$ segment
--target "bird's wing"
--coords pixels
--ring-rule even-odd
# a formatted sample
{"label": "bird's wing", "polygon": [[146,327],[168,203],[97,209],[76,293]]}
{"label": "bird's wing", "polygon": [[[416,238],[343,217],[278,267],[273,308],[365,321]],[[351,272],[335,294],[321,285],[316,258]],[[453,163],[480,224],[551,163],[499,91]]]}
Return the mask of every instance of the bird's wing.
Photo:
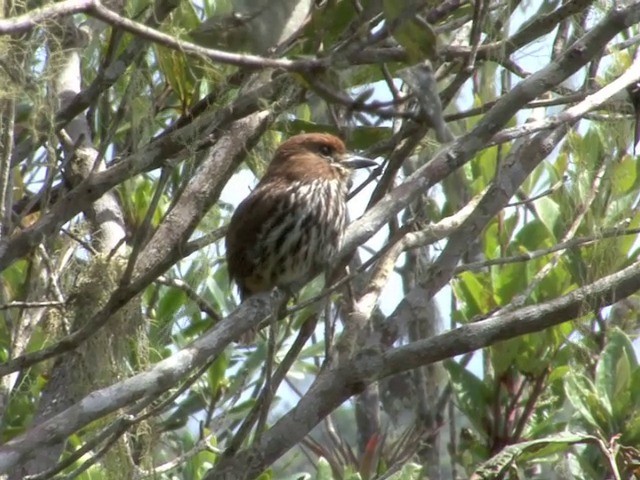
{"label": "bird's wing", "polygon": [[271,188],[265,185],[259,185],[249,196],[238,205],[232,217],[226,237],[226,244],[229,275],[239,286],[242,298],[252,292],[253,288],[245,283],[252,278],[261,258],[267,253],[260,250],[263,243],[260,239],[264,232],[268,222],[273,222],[278,210],[282,208],[282,190],[278,188]]}

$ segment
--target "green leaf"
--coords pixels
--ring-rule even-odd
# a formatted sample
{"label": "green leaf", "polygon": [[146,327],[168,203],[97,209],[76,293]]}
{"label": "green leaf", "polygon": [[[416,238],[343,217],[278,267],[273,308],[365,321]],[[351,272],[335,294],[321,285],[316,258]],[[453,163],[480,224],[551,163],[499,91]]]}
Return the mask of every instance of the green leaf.
{"label": "green leaf", "polygon": [[469,272],[462,272],[452,286],[457,298],[464,304],[466,317],[471,318],[477,315],[485,313],[491,310],[494,306],[489,290],[481,281],[482,277],[486,275]]}
{"label": "green leaf", "polygon": [[196,478],[203,478],[207,471],[211,469],[216,462],[218,455],[210,450],[202,450],[197,453],[192,459],[193,462],[198,471],[199,476]]}
{"label": "green leaf", "polygon": [[236,404],[226,412],[230,415],[236,416],[238,418],[243,418],[243,416],[246,416],[251,409],[256,404],[256,399],[250,399],[243,402],[240,402]]}
{"label": "green leaf", "polygon": [[630,389],[632,394],[631,402],[636,408],[640,408],[640,368],[636,368],[632,373],[631,380],[631,385]]}
{"label": "green leaf", "polygon": [[167,288],[161,289],[161,295],[157,309],[157,317],[160,319],[168,320],[173,318],[178,310],[183,307],[186,301],[186,294],[181,290],[169,287]]}
{"label": "green leaf", "polygon": [[497,169],[498,147],[492,147],[487,149],[482,150],[480,154],[473,160],[476,164],[478,169],[478,177],[482,180],[481,187],[476,193],[480,193],[488,185],[493,181]]}
{"label": "green leaf", "polygon": [[507,474],[512,464],[516,461],[520,459],[524,461],[548,457],[554,454],[568,450],[571,445],[578,443],[585,443],[594,441],[594,437],[587,435],[581,435],[569,433],[561,433],[539,439],[513,444],[506,447],[490,459],[482,463],[475,471],[471,478],[486,479],[500,478]]}
{"label": "green leaf", "polygon": [[423,471],[423,467],[415,463],[407,463],[402,467],[401,471],[394,474],[389,477],[388,476],[389,480],[421,480],[423,477],[422,473]]}
{"label": "green leaf", "polygon": [[498,257],[501,253],[501,245],[499,235],[499,223],[497,218],[492,219],[485,229],[482,238],[485,256],[488,258],[494,258]]}
{"label": "green leaf", "polygon": [[498,266],[493,266],[490,271],[491,273],[493,289],[495,303],[500,306],[505,305],[513,299],[513,297],[522,292],[527,286],[527,279],[526,264],[522,262]]}
{"label": "green leaf", "polygon": [[564,180],[565,176],[567,173],[569,161],[569,156],[565,153],[560,153],[556,158],[554,162],[550,163],[543,163],[544,170],[548,173],[551,185],[555,184],[556,182]]}
{"label": "green leaf", "polygon": [[640,406],[635,404],[635,410],[632,415],[625,423],[622,429],[622,434],[620,440],[621,444],[635,447],[640,444]]}
{"label": "green leaf", "polygon": [[[229,389],[230,392],[236,392],[243,387],[247,377],[250,378],[254,372],[263,367],[266,356],[266,346],[265,342],[259,342],[253,351],[247,354],[238,355],[235,351],[232,357],[231,367],[237,372],[234,376],[230,378],[231,382]],[[238,365],[238,360],[241,360],[241,365]]]}
{"label": "green leaf", "polygon": [[456,397],[458,407],[474,425],[479,433],[486,435],[486,431],[488,423],[488,416],[489,406],[492,400],[492,395],[491,391],[487,385],[470,371],[455,361],[451,360],[445,360],[444,365],[450,376],[452,389]]}
{"label": "green leaf", "polygon": [[540,219],[551,236],[552,240],[556,240],[555,233],[555,228],[560,217],[560,209],[557,203],[546,195],[534,202],[534,207]]}
{"label": "green leaf", "polygon": [[186,112],[187,107],[193,103],[195,93],[197,93],[195,86],[198,80],[194,75],[189,60],[183,52],[176,51],[165,47],[157,46],[155,48],[158,61],[158,65],[166,80],[172,88],[180,101],[180,105],[182,113]]}
{"label": "green leaf", "polygon": [[313,9],[314,13],[305,31],[305,37],[311,40],[305,45],[311,48],[306,48],[304,53],[313,54],[317,54],[317,45],[320,41],[325,44],[333,44],[340,36],[356,16],[356,12],[352,2],[344,1],[338,2],[329,2],[326,8]]}
{"label": "green leaf", "polygon": [[535,219],[527,223],[520,229],[516,235],[514,242],[518,247],[519,251],[529,252],[550,246],[553,241],[548,234],[545,225],[539,220]]}
{"label": "green leaf", "polygon": [[324,457],[320,457],[317,463],[316,467],[317,471],[315,479],[318,480],[333,480],[333,476],[330,464]]}
{"label": "green leaf", "polygon": [[548,368],[549,364],[548,353],[551,348],[548,331],[524,335],[513,340],[520,340],[516,345],[520,352],[514,358],[516,369],[521,373],[535,376],[539,376]]}
{"label": "green leaf", "polygon": [[2,294],[10,298],[16,298],[20,293],[28,271],[29,263],[24,259],[20,259],[13,263],[3,271],[1,276],[2,280],[2,288],[6,291]]}
{"label": "green leaf", "polygon": [[399,2],[395,0],[383,0],[383,8],[386,21],[389,26],[392,35],[400,45],[404,47],[409,58],[409,62],[413,64],[428,58],[435,58],[437,51],[437,36],[435,31],[430,24],[420,17],[416,15],[420,2]]}
{"label": "green leaf", "polygon": [[272,480],[273,478],[273,474],[271,469],[269,469],[261,474],[255,479],[258,480]]}
{"label": "green leaf", "polygon": [[583,374],[571,372],[567,377],[565,383],[565,391],[569,400],[576,410],[579,418],[601,436],[609,437],[611,428],[611,413],[608,399],[601,399],[596,391],[594,384]]}
{"label": "green leaf", "polygon": [[211,397],[214,398],[217,394],[222,384],[226,377],[225,376],[226,370],[229,364],[229,356],[224,350],[221,355],[212,363],[207,372],[209,382],[209,386],[211,393]]}
{"label": "green leaf", "polygon": [[628,193],[635,187],[638,180],[638,163],[635,158],[628,155],[625,155],[621,161],[614,163],[612,170],[612,175],[611,186],[613,194],[617,196]]}
{"label": "green leaf", "polygon": [[607,343],[596,367],[595,378],[595,384],[599,395],[608,399],[611,405],[613,417],[617,421],[622,420],[630,407],[631,395],[630,391],[632,370],[637,369],[638,365],[633,346],[628,336],[621,330],[617,328],[612,328],[609,333]]}
{"label": "green leaf", "polygon": [[355,472],[348,474],[345,478],[345,480],[362,480],[362,476],[357,472]]}
{"label": "green leaf", "polygon": [[571,367],[565,364],[557,366],[553,369],[549,375],[548,380],[548,385],[559,380],[564,380],[567,375],[571,370]]}
{"label": "green leaf", "polygon": [[516,357],[521,353],[522,343],[519,337],[505,341],[499,342],[491,346],[489,350],[490,354],[491,363],[497,377],[498,377],[505,373],[515,362]]}
{"label": "green leaf", "polygon": [[577,279],[572,282],[573,278],[568,271],[566,257],[563,257],[550,272],[546,274],[540,282],[538,288],[534,289],[534,293],[531,297],[536,301],[541,301],[553,299],[567,292],[569,286],[578,283]]}
{"label": "green leaf", "polygon": [[592,460],[593,456],[589,455],[591,446],[587,446],[579,455],[573,452],[569,452],[567,455],[567,467],[572,479],[573,480],[593,479],[594,480],[602,478],[602,473],[595,470],[595,466]]}

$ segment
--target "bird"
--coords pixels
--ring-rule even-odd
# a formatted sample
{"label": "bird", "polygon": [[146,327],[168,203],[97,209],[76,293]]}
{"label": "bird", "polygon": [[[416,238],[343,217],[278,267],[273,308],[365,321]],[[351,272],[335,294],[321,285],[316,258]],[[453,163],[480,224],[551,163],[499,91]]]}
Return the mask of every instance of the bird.
{"label": "bird", "polygon": [[294,135],[279,146],[259,183],[237,207],[230,220],[225,242],[227,265],[230,278],[237,284],[241,301],[254,294],[271,291],[276,287],[290,294],[299,289],[326,269],[339,250],[347,223],[347,198],[352,172],[356,169],[377,166],[376,162],[347,151],[345,143],[335,135],[324,133],[309,133]]}

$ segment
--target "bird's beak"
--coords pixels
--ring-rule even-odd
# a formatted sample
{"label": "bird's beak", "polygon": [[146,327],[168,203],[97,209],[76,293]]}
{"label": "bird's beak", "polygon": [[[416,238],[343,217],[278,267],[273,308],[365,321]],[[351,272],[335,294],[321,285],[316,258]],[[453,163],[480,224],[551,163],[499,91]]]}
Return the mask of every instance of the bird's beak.
{"label": "bird's beak", "polygon": [[368,158],[353,154],[348,153],[344,155],[340,163],[348,168],[356,169],[379,166],[376,162]]}

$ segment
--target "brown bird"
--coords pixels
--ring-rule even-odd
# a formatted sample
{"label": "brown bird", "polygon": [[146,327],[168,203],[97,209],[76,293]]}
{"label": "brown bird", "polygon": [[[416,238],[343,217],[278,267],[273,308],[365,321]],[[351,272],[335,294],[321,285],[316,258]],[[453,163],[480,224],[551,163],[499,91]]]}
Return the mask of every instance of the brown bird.
{"label": "brown bird", "polygon": [[343,141],[333,135],[313,133],[296,135],[280,145],[259,184],[237,208],[232,216],[226,238],[226,253],[230,277],[237,283],[242,301],[250,295],[271,290],[276,286],[290,291],[298,289],[325,269],[340,247],[347,220],[347,196],[352,170],[377,165],[373,161],[347,152]]}

